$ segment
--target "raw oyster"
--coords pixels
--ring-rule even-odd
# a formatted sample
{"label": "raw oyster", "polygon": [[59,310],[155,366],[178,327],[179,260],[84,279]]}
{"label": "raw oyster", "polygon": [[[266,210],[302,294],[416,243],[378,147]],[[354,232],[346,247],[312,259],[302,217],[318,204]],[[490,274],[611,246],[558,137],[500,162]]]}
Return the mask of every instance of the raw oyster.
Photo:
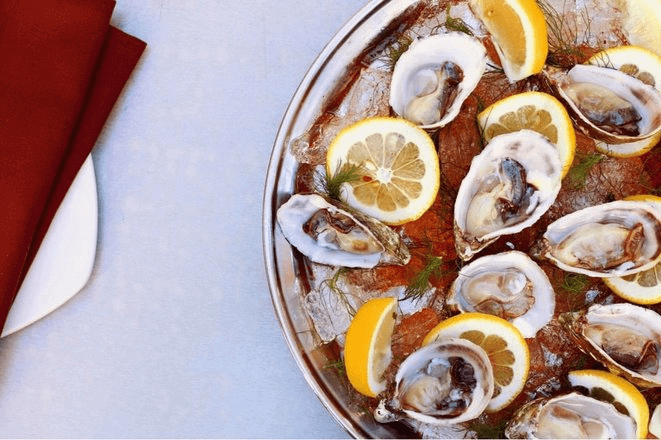
{"label": "raw oyster", "polygon": [[454,214],[455,242],[458,254],[463,260],[467,260],[502,235],[517,233],[535,223],[548,209],[553,203],[560,189],[562,168],[557,150],[545,137],[531,130],[524,129],[516,132],[500,135],[493,138],[481,153],[473,159],[469,172],[461,183],[455,203]]}
{"label": "raw oyster", "polygon": [[619,412],[614,405],[574,392],[551,398],[541,398],[533,400],[520,408],[506,428],[505,434],[507,438],[557,438],[583,439],[596,438],[622,438],[627,439],[636,438],[636,423],[634,419]]}
{"label": "raw oyster", "polygon": [[465,339],[449,338],[436,341],[421,348],[406,358],[399,367],[395,380],[396,384],[394,394],[391,399],[385,399],[381,401],[374,414],[376,420],[385,423],[408,418],[427,423],[439,425],[448,425],[466,421],[476,418],[484,411],[492,396],[494,387],[492,367],[485,351],[477,345]]}
{"label": "raw oyster", "polygon": [[477,85],[485,70],[487,61],[486,50],[480,41],[459,31],[450,33],[435,35],[415,40],[396,62],[391,80],[390,95],[390,104],[396,114],[417,124],[423,128],[430,129],[441,127],[453,120],[459,112],[462,104]]}
{"label": "raw oyster", "polygon": [[555,294],[552,286],[544,271],[524,253],[517,251],[511,251],[479,258],[461,269],[449,292],[446,303],[450,308],[464,312],[480,312],[498,316],[509,321],[520,330],[524,338],[531,338],[552,319],[555,307]]}
{"label": "raw oyster", "polygon": [[386,225],[352,210],[333,200],[329,200],[317,194],[295,194],[277,210],[278,222],[285,238],[304,255],[316,263],[349,267],[372,268],[379,264],[391,264],[406,265],[410,259],[410,253],[397,233]]}
{"label": "raw oyster", "polygon": [[548,69],[547,74],[558,96],[566,103],[568,108],[583,130],[593,138],[611,144],[630,143],[653,136],[661,131],[661,92],[654,87],[619,70],[593,65],[577,65],[567,71]]}
{"label": "raw oyster", "polygon": [[559,319],[583,349],[615,374],[621,375],[636,385],[647,388],[661,386],[661,366],[659,360],[661,353],[661,316],[650,309],[628,303],[605,305],[593,305],[586,311],[562,314]]}
{"label": "raw oyster", "polygon": [[562,269],[595,277],[625,276],[652,268],[661,258],[661,219],[658,212],[645,202],[627,201],[616,201],[579,210],[557,220],[549,226],[533,253],[542,258],[546,258]]}

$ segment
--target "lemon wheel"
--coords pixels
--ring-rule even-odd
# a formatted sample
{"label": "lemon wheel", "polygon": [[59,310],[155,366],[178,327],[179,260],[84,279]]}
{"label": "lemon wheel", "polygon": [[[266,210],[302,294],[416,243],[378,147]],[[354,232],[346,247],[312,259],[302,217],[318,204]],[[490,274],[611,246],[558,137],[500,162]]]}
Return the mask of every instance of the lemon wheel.
{"label": "lemon wheel", "polygon": [[[655,304],[661,302],[661,262],[650,269],[629,276],[619,277],[604,278],[604,283],[614,292],[622,298],[634,303],[644,305]],[[626,198],[625,200],[640,201],[650,202],[661,214],[661,197],[650,195],[640,195]]]}
{"label": "lemon wheel", "polygon": [[482,21],[488,32],[492,35],[504,72],[510,81],[514,82],[541,71],[544,65],[548,52],[547,29],[544,15],[535,0],[469,0],[469,5],[477,17]]}
{"label": "lemon wheel", "polygon": [[442,338],[451,337],[467,339],[483,348],[486,352],[491,362],[494,376],[494,394],[487,407],[487,411],[497,411],[508,405],[522,390],[526,382],[530,365],[530,355],[528,345],[518,329],[504,319],[491,315],[473,312],[460,314],[443,321],[430,331],[423,341],[423,345]]}
{"label": "lemon wheel", "polygon": [[347,164],[358,166],[358,179],[343,184],[341,197],[347,204],[360,211],[389,225],[397,225],[418,219],[429,209],[435,200],[440,184],[440,166],[434,143],[424,130],[401,118],[377,117],[363,120],[342,130],[328,147],[326,167],[328,175],[333,177],[339,168]]}
{"label": "lemon wheel", "polygon": [[611,403],[622,413],[631,417],[636,421],[637,429],[637,438],[646,438],[647,434],[650,415],[648,405],[642,393],[632,384],[623,378],[606,371],[596,370],[576,370],[568,373],[568,380],[573,387],[582,387],[588,390],[588,395],[597,399]]}
{"label": "lemon wheel", "polygon": [[[594,55],[588,60],[589,64],[618,69],[656,88],[661,91],[661,57],[653,52],[644,48],[636,46],[620,46],[604,50]],[[661,141],[661,132],[651,137],[633,142],[615,145],[606,143],[602,141],[596,141],[596,147],[598,151],[614,157],[627,158],[641,155],[647,152]]]}
{"label": "lemon wheel", "polygon": [[543,135],[557,147],[562,166],[562,176],[564,177],[571,167],[575,152],[576,141],[575,132],[570,118],[564,106],[554,97],[548,94],[540,92],[526,92],[511,96],[496,102],[478,114],[478,123],[486,141],[490,141],[495,136],[524,129],[530,129]]}
{"label": "lemon wheel", "polygon": [[391,341],[397,310],[397,300],[393,297],[386,298],[374,298],[369,300],[361,306],[352,320],[346,334],[344,353],[344,361],[348,378],[352,386],[362,394],[373,398],[386,389],[386,383],[383,377],[384,372],[392,360]]}

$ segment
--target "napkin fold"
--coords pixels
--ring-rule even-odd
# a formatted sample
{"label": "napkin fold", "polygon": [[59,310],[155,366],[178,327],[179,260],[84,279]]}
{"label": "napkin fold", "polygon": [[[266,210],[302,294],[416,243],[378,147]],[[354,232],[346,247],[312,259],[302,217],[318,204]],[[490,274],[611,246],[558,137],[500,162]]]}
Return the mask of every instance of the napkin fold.
{"label": "napkin fold", "polygon": [[109,25],[115,2],[111,0],[0,0],[0,134],[0,329],[4,325],[8,312],[51,221],[74,178],[91,150],[106,120],[145,47],[145,43]]}

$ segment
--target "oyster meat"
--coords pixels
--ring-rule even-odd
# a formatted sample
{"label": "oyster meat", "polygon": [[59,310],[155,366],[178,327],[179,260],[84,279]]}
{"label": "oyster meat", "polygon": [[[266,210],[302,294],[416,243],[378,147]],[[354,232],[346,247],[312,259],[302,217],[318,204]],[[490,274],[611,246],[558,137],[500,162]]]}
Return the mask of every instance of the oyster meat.
{"label": "oyster meat", "polygon": [[330,200],[316,194],[295,194],[277,210],[278,224],[286,239],[303,254],[315,262],[323,264],[348,267],[371,268],[379,264],[391,264],[406,265],[410,259],[410,253],[398,234],[392,229],[378,221],[356,212],[336,201]]}
{"label": "oyster meat", "polygon": [[396,62],[393,72],[390,89],[390,104],[396,114],[426,129],[431,129],[444,126],[456,117],[464,101],[476,87],[485,70],[487,61],[486,49],[479,40],[460,32],[452,32],[430,36],[415,40]]}
{"label": "oyster meat", "polygon": [[654,87],[619,70],[593,65],[577,65],[567,71],[561,71],[554,69],[547,70],[547,74],[557,95],[565,102],[568,108],[583,130],[592,138],[611,144],[630,143],[653,136],[661,131],[661,92]]}
{"label": "oyster meat", "polygon": [[533,224],[545,213],[555,200],[561,185],[561,165],[556,148],[543,136],[531,130],[524,129],[516,132],[500,135],[493,138],[481,153],[473,159],[469,172],[461,183],[455,203],[454,214],[455,242],[458,254],[464,260],[469,260],[475,254],[502,235],[517,233]]}
{"label": "oyster meat", "polygon": [[661,386],[661,366],[659,360],[661,353],[661,315],[647,308],[627,303],[605,305],[593,305],[587,311],[567,313],[560,316],[560,321],[569,331],[581,348],[614,373],[623,376],[636,385],[647,388]]}
{"label": "oyster meat", "polygon": [[395,379],[396,387],[392,397],[381,401],[374,414],[376,420],[382,423],[403,419],[412,419],[425,423],[440,425],[449,425],[471,420],[479,416],[486,408],[492,396],[494,388],[492,367],[486,352],[479,346],[465,339],[447,338],[438,340],[419,349],[406,358],[399,368]]}
{"label": "oyster meat", "polygon": [[505,434],[508,438],[558,439],[563,438],[574,439],[616,438],[625,439],[636,438],[636,423],[634,419],[619,412],[614,405],[576,392],[571,392],[557,397],[536,399],[521,407],[507,426]]}
{"label": "oyster meat", "polygon": [[477,312],[495,315],[507,320],[520,330],[524,338],[531,338],[552,319],[555,307],[555,292],[546,274],[537,264],[524,253],[517,251],[511,251],[493,255],[480,257],[461,269],[449,292],[446,303],[450,308],[464,312]]}
{"label": "oyster meat", "polygon": [[562,269],[595,277],[608,277],[629,275],[652,268],[661,258],[661,219],[658,212],[647,203],[632,201],[616,201],[579,210],[557,220],[550,225],[534,251],[537,256],[547,259]]}

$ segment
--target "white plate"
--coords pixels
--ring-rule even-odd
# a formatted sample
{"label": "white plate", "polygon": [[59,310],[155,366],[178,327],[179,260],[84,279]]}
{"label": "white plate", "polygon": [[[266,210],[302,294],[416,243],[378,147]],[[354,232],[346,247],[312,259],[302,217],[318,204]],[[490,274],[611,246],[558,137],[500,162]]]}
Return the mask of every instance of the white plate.
{"label": "white plate", "polygon": [[0,337],[6,336],[28,326],[55,310],[80,291],[87,282],[91,274],[96,253],[98,220],[98,206],[96,182],[91,156],[89,155],[71,186],[58,210],[10,310],[7,320]]}

